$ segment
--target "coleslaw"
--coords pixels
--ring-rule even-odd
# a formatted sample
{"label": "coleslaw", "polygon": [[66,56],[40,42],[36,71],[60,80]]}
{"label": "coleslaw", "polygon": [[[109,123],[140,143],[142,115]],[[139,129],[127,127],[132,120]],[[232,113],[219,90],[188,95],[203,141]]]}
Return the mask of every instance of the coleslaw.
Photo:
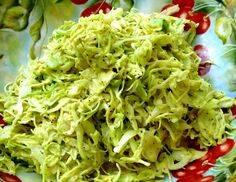
{"label": "coleslaw", "polygon": [[[126,14],[122,9],[116,9],[105,15],[101,12],[97,15],[81,18],[76,22],[69,21],[54,31],[45,49],[45,53],[43,57],[30,60],[28,66],[21,69],[15,81],[6,86],[6,91],[0,98],[0,113],[8,125],[0,129],[0,170],[14,174],[19,167],[26,168],[42,175],[43,181],[94,181],[98,182],[111,181],[134,181],[163,180],[170,170],[180,169],[188,163],[205,155],[206,151],[200,151],[189,145],[190,140],[203,149],[220,144],[232,128],[229,122],[233,119],[230,108],[236,101],[227,97],[220,91],[215,90],[210,84],[198,75],[198,67],[200,60],[191,46],[196,30],[195,24],[189,21],[156,13],[149,15],[133,11]],[[190,24],[192,28],[185,33],[184,28],[185,24]],[[223,113],[222,108],[229,110]]]}

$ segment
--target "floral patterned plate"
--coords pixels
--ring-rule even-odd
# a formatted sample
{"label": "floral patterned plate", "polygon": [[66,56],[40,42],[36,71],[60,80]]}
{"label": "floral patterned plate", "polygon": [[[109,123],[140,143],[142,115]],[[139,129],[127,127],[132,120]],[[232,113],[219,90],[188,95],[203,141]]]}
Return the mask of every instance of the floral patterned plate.
{"label": "floral patterned plate", "polygon": [[[27,64],[27,60],[31,57],[40,56],[42,52],[43,45],[47,43],[47,40],[53,30],[63,23],[66,20],[77,20],[80,15],[87,16],[91,13],[96,13],[100,7],[106,13],[112,8],[121,7],[127,10],[133,7],[145,13],[158,12],[163,12],[169,15],[192,20],[199,24],[197,31],[197,35],[193,43],[194,49],[202,60],[199,69],[199,74],[213,85],[217,89],[221,90],[228,96],[233,98],[236,97],[236,19],[236,0],[208,0],[210,1],[198,0],[194,1],[190,0],[162,0],[158,1],[154,0],[111,0],[104,1],[88,0],[5,0],[1,0],[0,5],[0,91],[3,92],[6,84],[14,79],[20,67]],[[229,134],[231,139],[226,140],[222,145],[218,146],[206,155],[204,159],[196,161],[188,166],[183,170],[173,172],[172,181],[185,181],[208,182],[212,181],[223,182],[227,181],[232,182],[236,182],[236,149],[232,138],[236,139],[236,133],[234,132]],[[42,178],[36,174],[18,170],[17,175],[23,182],[42,181]],[[10,175],[2,175],[0,171],[0,180],[11,181],[15,181],[20,180]],[[195,167],[199,167],[199,163],[205,165],[203,170],[194,171]],[[213,153],[221,153],[215,161],[210,157]],[[231,111],[236,115],[236,109],[234,106]],[[184,176],[191,173],[190,177],[186,179]],[[176,11],[176,4],[180,8]],[[236,126],[235,119],[232,124]],[[193,173],[194,178],[190,178]]]}

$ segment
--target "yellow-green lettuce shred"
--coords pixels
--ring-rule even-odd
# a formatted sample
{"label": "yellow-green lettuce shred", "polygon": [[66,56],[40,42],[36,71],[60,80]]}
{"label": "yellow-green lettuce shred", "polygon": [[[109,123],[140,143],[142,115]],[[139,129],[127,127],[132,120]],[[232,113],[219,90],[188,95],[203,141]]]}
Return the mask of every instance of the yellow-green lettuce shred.
{"label": "yellow-green lettuce shred", "polygon": [[[73,182],[80,181],[112,182],[116,181],[127,182],[155,180],[162,180],[170,170],[180,169],[188,163],[203,156],[205,152],[194,149],[188,142],[191,141],[203,148],[216,145],[222,142],[230,128],[231,112],[222,112],[222,108],[229,109],[235,100],[225,97],[222,92],[216,90],[207,82],[198,76],[198,69],[199,59],[191,47],[191,42],[195,34],[195,25],[187,20],[180,19],[159,14],[148,15],[135,12],[124,14],[120,8],[105,15],[101,13],[85,18],[81,18],[76,22],[69,21],[54,31],[46,48],[44,56],[35,60],[30,60],[28,66],[22,69],[14,82],[6,86],[6,91],[0,101],[0,112],[8,126],[0,128],[0,171],[7,171],[14,173],[17,166],[24,166],[42,175],[43,181]],[[191,28],[188,32],[184,32],[185,23],[191,23]]]}

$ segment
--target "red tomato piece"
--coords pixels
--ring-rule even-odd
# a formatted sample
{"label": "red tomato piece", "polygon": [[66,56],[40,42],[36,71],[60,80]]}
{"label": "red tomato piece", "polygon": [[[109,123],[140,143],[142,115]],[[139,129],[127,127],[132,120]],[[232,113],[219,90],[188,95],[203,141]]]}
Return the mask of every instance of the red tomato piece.
{"label": "red tomato piece", "polygon": [[214,167],[212,166],[216,163],[215,162],[213,163],[209,163],[205,164],[201,170],[195,171],[196,172],[195,175],[202,175],[208,171],[211,167]]}
{"label": "red tomato piece", "polygon": [[194,6],[195,1],[194,3],[194,0],[173,0],[173,2],[172,0],[173,4],[177,4],[181,7],[190,7],[192,10]]}
{"label": "red tomato piece", "polygon": [[[191,8],[187,7],[181,7],[178,12],[175,13],[170,16],[172,16],[180,18],[189,19],[191,18],[191,14],[193,13]],[[162,11],[167,10],[167,9],[172,7],[176,5],[174,4],[169,4],[165,6],[160,10]]]}
{"label": "red tomato piece", "polygon": [[0,173],[0,179],[1,179],[5,182],[22,182],[18,177],[7,173],[1,172]]}
{"label": "red tomato piece", "polygon": [[215,164],[216,160],[216,159],[211,151],[208,151],[206,154],[206,155],[199,159],[192,162],[185,167],[185,171],[189,171],[195,174],[202,174],[204,173]]}
{"label": "red tomato piece", "polygon": [[236,105],[233,105],[231,109],[231,111],[234,117],[236,118]]}
{"label": "red tomato piece", "polygon": [[211,151],[208,151],[206,155],[203,157],[190,163],[191,164],[186,165],[185,170],[188,173],[190,173],[195,176],[197,175],[201,175],[208,171],[216,162],[216,159]]}
{"label": "red tomato piece", "polygon": [[192,175],[191,177],[183,178],[178,179],[177,182],[200,182],[200,180],[204,177],[201,175]]}
{"label": "red tomato piece", "polygon": [[168,9],[169,8],[175,6],[174,4],[169,4],[165,6],[161,9],[161,12]]}
{"label": "red tomato piece", "polygon": [[214,182],[215,177],[213,176],[206,176],[202,177],[202,179],[198,182]]}
{"label": "red tomato piece", "polygon": [[2,116],[0,116],[0,126],[5,127],[7,125],[5,121],[4,121]]}
{"label": "red tomato piece", "polygon": [[205,156],[186,165],[184,169],[180,169],[172,172],[172,175],[176,178],[182,179],[186,179],[189,180],[189,178],[194,177],[194,178],[197,176],[201,176],[207,171],[216,163],[216,159],[212,151],[208,151]]}
{"label": "red tomato piece", "polygon": [[172,16],[180,18],[189,19],[191,19],[191,14],[193,13],[191,8],[187,7],[181,7],[178,12],[173,14]]}
{"label": "red tomato piece", "polygon": [[196,12],[198,13],[193,13],[190,19],[190,20],[194,21],[194,22],[199,24],[196,30],[196,33],[199,34],[203,34],[203,33],[207,32],[207,31],[209,28],[211,24],[210,18],[209,15],[208,17],[206,13],[202,12]]}
{"label": "red tomato piece", "polygon": [[[236,105],[234,105],[231,107],[231,111],[234,118],[236,119]],[[223,112],[224,113],[228,113],[228,109],[226,108],[221,108]],[[236,98],[235,97],[235,99],[236,99]]]}
{"label": "red tomato piece", "polygon": [[202,175],[211,168],[215,164],[217,159],[222,156],[226,154],[234,147],[235,141],[232,139],[227,139],[225,142],[210,149],[206,154],[206,155],[199,159],[194,161],[189,164],[185,166],[185,169],[181,169],[173,171],[172,172],[173,177],[178,178],[180,179],[176,182],[185,182],[189,181],[194,182],[211,182],[214,180],[214,176],[209,176],[203,177]]}
{"label": "red tomato piece", "polygon": [[[189,19],[190,21],[193,11],[192,13],[192,9],[189,7],[180,7],[179,11],[175,13],[174,13],[170,15],[178,18]],[[164,11],[176,5],[174,4],[169,4],[165,6],[160,10],[163,11]],[[190,25],[186,24],[188,25],[185,25],[185,29],[186,31],[190,29]]]}
{"label": "red tomato piece", "polygon": [[199,65],[198,74],[199,76],[203,76],[207,74],[210,70],[211,66],[211,63],[202,63],[200,64]]}
{"label": "red tomato piece", "polygon": [[91,15],[92,14],[98,14],[100,10],[102,10],[104,14],[108,13],[112,8],[110,4],[109,4],[104,1],[100,2],[99,2],[88,8],[83,11],[80,16],[83,17],[87,17]]}
{"label": "red tomato piece", "polygon": [[211,151],[216,159],[217,158],[218,158],[225,155],[230,152],[233,147],[234,147],[235,143],[236,142],[232,139],[230,139],[228,138],[225,142],[212,148]]}
{"label": "red tomato piece", "polygon": [[180,170],[176,170],[172,171],[172,176],[176,178],[182,178],[180,179],[189,178],[193,176],[191,173],[192,172],[189,172],[183,169],[178,169]]}
{"label": "red tomato piece", "polygon": [[77,4],[84,4],[89,0],[71,0],[72,3]]}
{"label": "red tomato piece", "polygon": [[177,182],[213,182],[215,178],[214,176],[205,176],[199,175],[195,175],[189,178],[178,179]]}
{"label": "red tomato piece", "polygon": [[205,62],[208,61],[210,59],[209,52],[208,54],[208,50],[205,46],[201,45],[196,45],[194,48],[194,50],[196,53],[201,59],[201,63],[199,64],[199,68],[198,73],[200,76],[204,76],[205,75],[209,72],[211,67],[211,63]]}
{"label": "red tomato piece", "polygon": [[210,59],[209,52],[207,48],[208,47],[206,47],[202,45],[196,45],[195,47],[194,45],[194,50],[199,57],[200,57],[202,62],[204,62]]}
{"label": "red tomato piece", "polygon": [[[179,11],[178,12],[173,14],[172,16],[185,19],[191,20],[192,14],[193,13],[191,8],[187,7],[181,7]],[[186,24],[184,28],[186,32],[188,30],[189,30],[191,26],[188,24]]]}

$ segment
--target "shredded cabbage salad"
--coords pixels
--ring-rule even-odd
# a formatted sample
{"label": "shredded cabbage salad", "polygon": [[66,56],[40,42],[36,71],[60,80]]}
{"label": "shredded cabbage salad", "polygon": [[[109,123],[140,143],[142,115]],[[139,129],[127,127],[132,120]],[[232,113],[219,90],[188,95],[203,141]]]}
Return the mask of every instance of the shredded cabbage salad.
{"label": "shredded cabbage salad", "polygon": [[[133,11],[126,14],[120,8],[105,15],[101,13],[85,18],[81,18],[76,22],[69,21],[54,31],[45,50],[45,55],[35,60],[30,60],[28,66],[21,69],[14,83],[6,85],[6,91],[0,98],[0,112],[8,125],[0,129],[0,171],[14,173],[18,168],[23,167],[42,175],[43,181],[73,182],[78,181],[113,182],[117,181],[126,182],[161,180],[173,170],[181,168],[190,162],[203,156],[207,152],[195,150],[189,143],[194,143],[202,148],[216,145],[222,142],[226,135],[232,128],[230,124],[232,117],[231,112],[223,112],[222,108],[230,108],[235,101],[227,97],[220,91],[215,90],[208,82],[198,76],[198,69],[199,59],[190,45],[195,35],[195,25],[187,20],[180,19],[159,14],[146,15]],[[187,22],[192,26],[188,32],[184,32],[184,26]]]}

